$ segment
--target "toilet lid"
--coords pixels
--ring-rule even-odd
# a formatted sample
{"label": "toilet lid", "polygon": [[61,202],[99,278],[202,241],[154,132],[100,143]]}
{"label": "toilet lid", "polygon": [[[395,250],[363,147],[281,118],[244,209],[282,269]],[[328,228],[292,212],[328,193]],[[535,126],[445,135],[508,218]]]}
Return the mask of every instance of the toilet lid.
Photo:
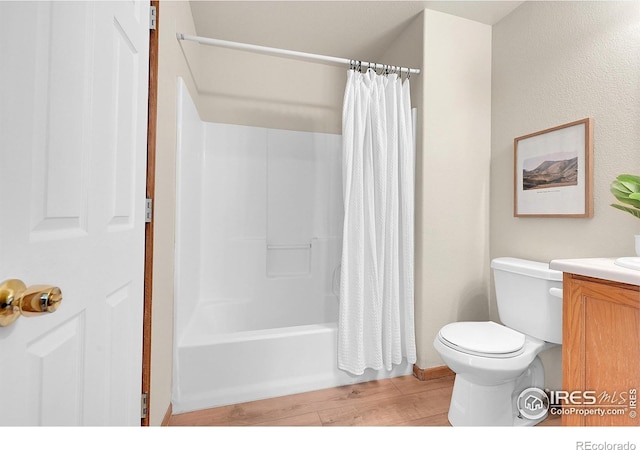
{"label": "toilet lid", "polygon": [[502,325],[489,321],[487,322],[458,322],[445,325],[440,331],[439,335],[441,339],[455,348],[474,354],[485,354],[488,356],[503,357],[518,353],[522,350],[525,342],[525,335]]}

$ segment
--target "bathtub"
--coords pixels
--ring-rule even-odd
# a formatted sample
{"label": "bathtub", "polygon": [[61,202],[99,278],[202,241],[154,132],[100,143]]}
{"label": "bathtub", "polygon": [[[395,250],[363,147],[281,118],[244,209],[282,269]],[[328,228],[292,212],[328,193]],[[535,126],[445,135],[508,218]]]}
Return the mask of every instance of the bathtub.
{"label": "bathtub", "polygon": [[410,373],[413,368],[405,364],[390,372],[367,371],[357,378],[337,369],[338,275],[341,257],[343,217],[341,161],[341,136],[206,122],[202,121],[183,81],[178,79],[176,187],[176,224],[172,408],[177,413],[337,386]]}
{"label": "bathtub", "polygon": [[199,306],[177,348],[177,362],[179,369],[174,380],[173,413],[179,413],[327,388],[404,375],[412,373],[412,365],[404,362],[389,372],[384,370],[376,371],[368,369],[363,375],[354,376],[337,368],[337,322],[332,322],[255,330],[215,333],[209,332],[211,315],[216,315],[216,305],[204,303]]}

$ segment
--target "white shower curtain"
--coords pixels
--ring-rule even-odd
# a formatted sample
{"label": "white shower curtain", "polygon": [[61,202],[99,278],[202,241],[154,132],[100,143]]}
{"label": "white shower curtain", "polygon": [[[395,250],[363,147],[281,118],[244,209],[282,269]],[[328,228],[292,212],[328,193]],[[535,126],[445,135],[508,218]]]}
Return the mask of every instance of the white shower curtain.
{"label": "white shower curtain", "polygon": [[400,364],[404,356],[408,363],[416,363],[414,327],[414,279],[414,153],[409,81],[395,75],[378,75],[371,69],[364,74],[349,69],[343,104],[343,190],[345,213],[343,235],[338,336],[338,367],[356,375],[362,374],[366,368],[391,370],[393,364]]}

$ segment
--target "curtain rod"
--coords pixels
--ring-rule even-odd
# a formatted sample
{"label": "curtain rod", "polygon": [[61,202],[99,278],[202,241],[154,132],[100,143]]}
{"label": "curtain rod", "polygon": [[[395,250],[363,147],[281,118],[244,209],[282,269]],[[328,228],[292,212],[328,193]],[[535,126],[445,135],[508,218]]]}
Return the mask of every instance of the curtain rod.
{"label": "curtain rod", "polygon": [[203,44],[253,52],[310,61],[321,62],[342,66],[352,66],[355,64],[369,68],[374,68],[387,69],[391,71],[400,71],[401,73],[420,74],[420,69],[416,69],[410,68],[348,59],[302,52],[275,48],[256,45],[189,35],[182,33],[176,33],[177,39],[193,41]]}

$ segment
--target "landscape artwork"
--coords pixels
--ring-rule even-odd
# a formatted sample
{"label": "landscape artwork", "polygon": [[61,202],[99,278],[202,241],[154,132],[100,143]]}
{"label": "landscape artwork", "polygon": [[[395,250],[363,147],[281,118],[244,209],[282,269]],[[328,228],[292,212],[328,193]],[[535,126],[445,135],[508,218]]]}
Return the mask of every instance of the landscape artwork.
{"label": "landscape artwork", "polygon": [[593,216],[592,186],[593,172],[593,120],[588,118],[514,138],[514,217],[560,217],[587,218]]}
{"label": "landscape artwork", "polygon": [[523,190],[549,188],[569,186],[574,186],[578,184],[578,157],[576,153],[556,153],[544,155],[543,157],[530,158],[523,161]]}

